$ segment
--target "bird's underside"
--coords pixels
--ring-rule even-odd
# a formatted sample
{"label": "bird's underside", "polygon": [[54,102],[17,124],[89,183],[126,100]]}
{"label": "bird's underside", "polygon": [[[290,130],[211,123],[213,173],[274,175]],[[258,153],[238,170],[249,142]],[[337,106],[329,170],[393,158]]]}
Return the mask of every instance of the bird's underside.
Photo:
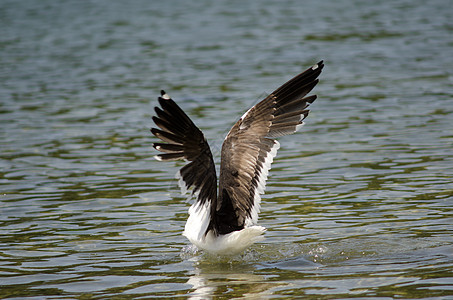
{"label": "bird's underside", "polygon": [[308,106],[316,100],[316,95],[306,96],[316,85],[324,65],[322,61],[291,79],[245,113],[232,127],[222,145],[219,184],[217,190],[217,179],[214,162],[209,146],[203,134],[180,107],[162,90],[158,100],[161,108],[155,107],[156,116],[152,117],[158,128],[152,128],[150,132],[163,141],[152,146],[165,154],[156,155],[156,159],[165,161],[184,159],[189,162],[177,172],[182,189],[190,191],[197,198],[189,211],[190,215],[184,234],[194,243],[205,239],[208,234],[213,237],[225,235],[254,226],[257,222],[261,199],[259,195],[264,193],[266,179],[274,157],[279,147],[279,143],[275,138],[293,133],[298,130],[309,113]]}

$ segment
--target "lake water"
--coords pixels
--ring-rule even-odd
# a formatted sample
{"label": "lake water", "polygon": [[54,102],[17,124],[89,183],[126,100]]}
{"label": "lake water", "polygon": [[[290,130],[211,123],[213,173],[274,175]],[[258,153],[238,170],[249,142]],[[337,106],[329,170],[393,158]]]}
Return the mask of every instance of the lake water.
{"label": "lake water", "polygon": [[[143,298],[285,298],[302,297],[314,299],[347,298],[408,298],[453,299],[453,10],[451,1],[333,1],[31,1],[2,0],[0,10],[0,298],[32,299]],[[206,135],[218,160],[220,146],[231,125],[251,106],[293,76],[323,58],[326,65],[315,92],[318,96],[302,132],[279,139],[282,146],[270,174],[258,224],[267,227],[266,239],[235,257],[218,257],[195,251],[182,235],[189,203],[180,195],[174,175],[183,163],[163,163],[154,160],[153,138],[149,132],[160,89],[164,89],[184,108]]]}

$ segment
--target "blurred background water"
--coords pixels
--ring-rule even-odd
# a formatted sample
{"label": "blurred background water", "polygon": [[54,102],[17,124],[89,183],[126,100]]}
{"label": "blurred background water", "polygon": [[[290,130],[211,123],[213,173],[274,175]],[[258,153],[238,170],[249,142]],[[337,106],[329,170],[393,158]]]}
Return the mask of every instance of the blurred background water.
{"label": "blurred background water", "polygon": [[[175,1],[0,1],[0,298],[145,298],[149,297],[234,298],[303,297],[317,299],[358,297],[365,298],[453,298],[453,126],[453,12],[451,0],[354,1]],[[216,156],[229,127],[251,106],[293,76],[323,58],[326,66],[315,92],[319,96],[301,133],[279,139],[282,146],[272,168],[263,202],[259,224],[268,228],[265,240],[233,258],[216,257],[195,251],[181,234],[187,217],[188,202],[180,195],[174,175],[182,163],[162,163],[154,160],[153,138],[148,131],[159,90],[164,88],[189,114],[206,135]]]}

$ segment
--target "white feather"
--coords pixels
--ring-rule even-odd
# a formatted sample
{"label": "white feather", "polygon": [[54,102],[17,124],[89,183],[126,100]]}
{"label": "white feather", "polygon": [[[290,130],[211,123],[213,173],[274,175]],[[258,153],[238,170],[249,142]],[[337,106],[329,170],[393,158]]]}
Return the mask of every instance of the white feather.
{"label": "white feather", "polygon": [[240,119],[240,120],[244,120],[245,118],[251,110],[253,107],[252,107],[246,111]]}
{"label": "white feather", "polygon": [[203,204],[197,201],[189,209],[189,217],[186,223],[185,228],[183,235],[191,242],[198,247],[201,248],[200,243],[205,239],[204,234],[206,231],[210,221],[210,201],[207,201]]}
{"label": "white feather", "polygon": [[299,130],[305,123],[303,122],[300,124],[296,125],[295,132]]}
{"label": "white feather", "polygon": [[178,185],[180,188],[182,196],[183,194],[184,196],[187,192],[187,186],[182,177],[180,171],[178,171],[175,176],[175,177],[178,181]]}
{"label": "white feather", "polygon": [[211,230],[204,238],[194,241],[190,241],[199,248],[214,254],[223,255],[234,255],[240,253],[254,243],[263,240],[264,236],[261,235],[267,230],[261,226],[250,226],[252,227],[247,227],[239,231],[234,231],[230,233],[225,235],[215,236]]}
{"label": "white feather", "polygon": [[261,172],[258,178],[258,182],[254,192],[254,204],[250,212],[250,218],[246,218],[245,223],[246,227],[255,225],[257,223],[261,205],[261,194],[264,194],[266,182],[273,160],[276,155],[280,145],[278,141],[274,141],[274,144],[271,149],[267,154],[262,167]]}
{"label": "white feather", "polygon": [[261,226],[253,226],[247,227],[239,231],[234,231],[228,234],[216,236],[211,230],[205,235],[206,230],[209,224],[210,218],[210,202],[206,201],[204,204],[196,203],[191,206],[189,210],[189,217],[184,230],[183,235],[193,244],[200,249],[207,251],[207,252],[222,255],[232,255],[240,253],[254,243],[265,239],[262,235],[266,229]]}
{"label": "white feather", "polygon": [[206,201],[203,205],[198,202],[194,203],[189,209],[189,217],[186,223],[183,235],[194,245],[198,248],[214,254],[225,255],[234,255],[243,251],[254,243],[265,239],[262,235],[266,230],[264,227],[250,225],[239,231],[234,231],[228,234],[216,236],[211,230],[205,235],[207,229],[210,221],[210,217],[211,201]]}

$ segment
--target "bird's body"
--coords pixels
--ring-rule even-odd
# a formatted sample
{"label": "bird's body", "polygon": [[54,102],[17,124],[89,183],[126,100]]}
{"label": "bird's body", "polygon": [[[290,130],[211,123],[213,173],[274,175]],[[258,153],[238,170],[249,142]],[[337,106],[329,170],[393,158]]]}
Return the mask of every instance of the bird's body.
{"label": "bird's body", "polygon": [[170,160],[185,159],[190,162],[177,173],[183,194],[189,190],[197,199],[189,210],[189,217],[183,234],[197,247],[212,253],[221,254],[235,254],[241,252],[252,244],[263,239],[264,227],[256,225],[261,202],[260,194],[264,194],[265,184],[271,164],[280,145],[274,138],[293,133],[301,127],[309,111],[307,107],[317,98],[313,96],[304,97],[318,84],[318,77],[324,65],[322,61],[291,79],[263,100],[248,110],[231,129],[222,145],[219,186],[217,190],[217,178],[214,163],[210,149],[203,134],[171,98],[162,90],[159,100],[162,109],[155,107],[157,117],[152,118],[160,129],[152,128],[151,132],[166,143],[155,143],[154,148],[165,153],[155,156],[159,160]]}

